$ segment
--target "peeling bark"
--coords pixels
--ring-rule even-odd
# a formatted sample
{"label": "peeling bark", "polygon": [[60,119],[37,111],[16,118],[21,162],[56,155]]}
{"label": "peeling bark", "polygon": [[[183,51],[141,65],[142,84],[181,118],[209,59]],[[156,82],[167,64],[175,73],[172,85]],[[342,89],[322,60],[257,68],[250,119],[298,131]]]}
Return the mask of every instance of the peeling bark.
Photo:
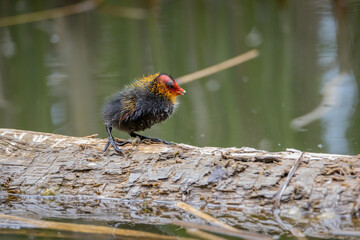
{"label": "peeling bark", "polygon": [[[72,137],[52,134],[0,128],[0,212],[7,214],[36,214],[45,217],[79,217],[99,219],[109,221],[121,221],[166,224],[175,220],[200,221],[173,206],[176,201],[184,201],[232,225],[254,231],[263,231],[269,233],[281,233],[282,230],[272,215],[274,197],[294,162],[301,155],[300,151],[268,152],[245,147],[241,148],[196,147],[183,144],[172,146],[154,143],[128,144],[123,147],[124,155],[119,155],[111,148],[106,152],[101,152],[107,140],[84,137]],[[318,153],[305,153],[298,169],[286,189],[281,200],[280,213],[286,224],[294,224],[307,234],[317,236],[322,232],[343,228],[352,229],[359,228],[360,209],[360,157]]]}

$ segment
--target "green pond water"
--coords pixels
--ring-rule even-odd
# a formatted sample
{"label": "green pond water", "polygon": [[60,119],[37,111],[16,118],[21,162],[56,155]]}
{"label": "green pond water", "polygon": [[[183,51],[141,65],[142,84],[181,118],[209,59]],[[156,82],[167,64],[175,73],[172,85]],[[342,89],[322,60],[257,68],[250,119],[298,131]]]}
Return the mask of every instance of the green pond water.
{"label": "green pond water", "polygon": [[[169,0],[165,1],[104,1],[97,7],[73,14],[69,9],[62,10],[64,17],[53,17],[57,14],[41,11],[72,5],[80,1],[49,1],[1,0],[0,8],[0,128],[10,128],[57,133],[74,136],[85,136],[97,133],[102,138],[108,137],[100,112],[106,99],[143,74],[166,72],[176,78],[224,61],[252,49],[258,49],[260,56],[242,64],[181,86],[188,94],[179,97],[180,104],[175,114],[165,122],[145,131],[144,135],[175,142],[203,146],[238,147],[246,146],[273,151],[278,151],[293,148],[304,151],[355,154],[360,153],[360,110],[359,101],[360,67],[360,1],[294,1],[281,0],[257,1],[213,0],[191,1]],[[133,225],[139,229],[177,234],[176,226]],[[0,239],[43,239],[37,236],[8,234],[0,235]],[[24,16],[20,24],[7,17],[37,12],[37,14]],[[126,134],[114,131],[114,135],[121,138],[130,138]],[[294,239],[283,234],[279,239]],[[75,239],[85,237],[75,235],[68,238]],[[106,235],[103,239],[115,239]],[[104,225],[111,223],[99,222]]]}

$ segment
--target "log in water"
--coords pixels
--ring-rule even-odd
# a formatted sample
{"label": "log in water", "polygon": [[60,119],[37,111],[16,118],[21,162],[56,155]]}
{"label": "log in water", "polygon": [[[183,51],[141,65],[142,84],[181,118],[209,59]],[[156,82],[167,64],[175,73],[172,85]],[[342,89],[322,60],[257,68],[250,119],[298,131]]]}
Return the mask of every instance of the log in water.
{"label": "log in water", "polygon": [[[199,221],[192,216],[187,214],[173,205],[178,201],[184,201],[234,226],[238,226],[245,229],[270,233],[284,231],[273,216],[274,198],[281,184],[285,179],[295,161],[303,153],[292,149],[282,152],[268,152],[245,147],[237,148],[197,147],[183,144],[169,145],[145,142],[138,144],[128,144],[123,147],[124,155],[119,155],[111,148],[106,152],[102,151],[107,140],[90,137],[74,137],[45,133],[8,129],[0,129],[0,200],[1,213],[19,215],[39,215],[43,217],[90,218],[113,221],[166,224],[176,220]],[[359,226],[360,210],[360,156],[337,155],[305,152],[299,166],[282,196],[280,204],[280,214],[285,224],[292,224],[311,235],[342,228],[355,229]]]}

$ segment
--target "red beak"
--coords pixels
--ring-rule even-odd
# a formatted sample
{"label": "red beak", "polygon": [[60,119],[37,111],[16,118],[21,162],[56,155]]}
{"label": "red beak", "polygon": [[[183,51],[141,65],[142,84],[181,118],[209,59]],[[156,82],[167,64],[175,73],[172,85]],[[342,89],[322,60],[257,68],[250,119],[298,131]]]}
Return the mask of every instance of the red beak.
{"label": "red beak", "polygon": [[175,92],[179,95],[183,95],[187,92],[185,90],[179,87],[179,89]]}

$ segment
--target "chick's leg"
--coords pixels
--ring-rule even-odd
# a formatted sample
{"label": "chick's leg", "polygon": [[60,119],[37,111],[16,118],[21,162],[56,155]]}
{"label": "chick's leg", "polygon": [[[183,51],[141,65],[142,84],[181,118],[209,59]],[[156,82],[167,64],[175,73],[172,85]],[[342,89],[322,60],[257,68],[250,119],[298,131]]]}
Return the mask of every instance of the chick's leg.
{"label": "chick's leg", "polygon": [[115,150],[117,152],[123,154],[123,152],[116,146],[122,146],[130,142],[126,141],[121,143],[117,143],[119,142],[114,141],[112,134],[111,135],[112,127],[108,124],[106,124],[106,128],[109,138],[108,137],[108,142],[107,142],[103,151],[105,152],[109,146],[111,144]]}

